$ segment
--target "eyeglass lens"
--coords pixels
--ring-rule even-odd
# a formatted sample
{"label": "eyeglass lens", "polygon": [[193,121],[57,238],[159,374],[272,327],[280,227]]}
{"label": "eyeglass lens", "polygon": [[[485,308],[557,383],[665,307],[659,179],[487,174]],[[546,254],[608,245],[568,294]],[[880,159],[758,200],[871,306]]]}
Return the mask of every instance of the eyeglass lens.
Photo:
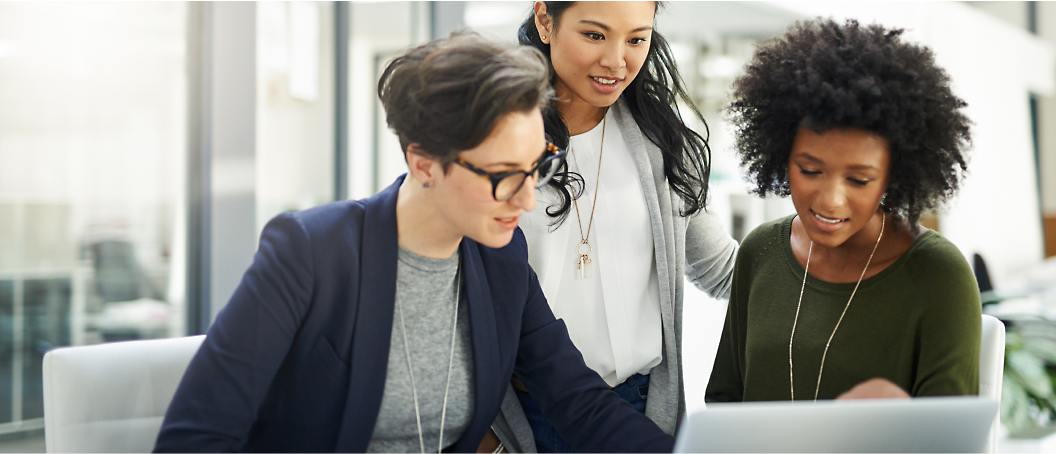
{"label": "eyeglass lens", "polygon": [[537,171],[537,178],[536,187],[538,188],[547,184],[556,173],[560,165],[560,160],[558,156],[550,156],[545,159],[540,165]]}
{"label": "eyeglass lens", "polygon": [[495,198],[500,201],[508,200],[523,184],[527,174],[521,173],[515,173],[504,178],[500,181],[495,189]]}
{"label": "eyeglass lens", "polygon": [[[513,196],[521,187],[527,177],[527,173],[515,173],[504,178],[499,182],[495,189],[495,198],[500,201],[506,200]],[[560,161],[559,156],[547,156],[540,164],[535,174],[536,178],[536,188],[542,187],[549,182],[557,171]]]}

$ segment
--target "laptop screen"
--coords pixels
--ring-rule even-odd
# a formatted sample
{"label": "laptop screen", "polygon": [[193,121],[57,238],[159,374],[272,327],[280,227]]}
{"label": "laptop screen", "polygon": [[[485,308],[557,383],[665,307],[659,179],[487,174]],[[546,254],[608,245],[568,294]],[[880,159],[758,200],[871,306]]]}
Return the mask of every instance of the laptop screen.
{"label": "laptop screen", "polygon": [[910,399],[893,399],[779,402],[712,403],[704,410],[688,414],[680,427],[674,452],[982,452],[998,410],[998,402],[986,398],[968,397],[926,397]]}

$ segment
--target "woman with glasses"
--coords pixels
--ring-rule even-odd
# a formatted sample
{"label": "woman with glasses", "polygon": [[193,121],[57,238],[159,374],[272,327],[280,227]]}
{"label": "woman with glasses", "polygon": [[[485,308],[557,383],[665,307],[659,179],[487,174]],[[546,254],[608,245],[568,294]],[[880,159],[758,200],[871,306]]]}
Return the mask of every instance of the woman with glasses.
{"label": "woman with glasses", "polygon": [[156,446],[156,451],[380,452],[475,451],[495,417],[514,371],[528,388],[546,399],[545,409],[579,449],[594,451],[670,451],[674,440],[612,392],[585,364],[545,301],[528,260],[524,239],[517,227],[520,216],[535,207],[534,188],[550,179],[565,153],[545,140],[540,108],[549,97],[545,60],[534,50],[491,42],[469,32],[413,49],[392,61],[380,76],[379,91],[389,126],[398,136],[410,170],[389,187],[369,199],[334,203],[274,218],[263,231],[259,251],[229,303],[221,310],[186,372],[167,413]]}
{"label": "woman with glasses", "polygon": [[[682,308],[685,278],[716,298],[728,296],[737,244],[723,229],[717,217],[705,212],[710,154],[706,138],[689,128],[680,115],[681,108],[703,121],[684,89],[668,45],[653,25],[657,2],[538,2],[519,30],[519,43],[542,51],[552,68],[551,85],[557,94],[544,116],[546,134],[555,144],[568,150],[567,162],[547,185],[536,191],[542,205],[521,220],[529,248],[529,260],[555,314],[566,322],[571,337],[590,367],[621,395],[666,431],[673,434],[685,407],[681,359]],[[567,453],[572,448],[541,411],[540,398],[514,380],[494,429],[512,450]]]}

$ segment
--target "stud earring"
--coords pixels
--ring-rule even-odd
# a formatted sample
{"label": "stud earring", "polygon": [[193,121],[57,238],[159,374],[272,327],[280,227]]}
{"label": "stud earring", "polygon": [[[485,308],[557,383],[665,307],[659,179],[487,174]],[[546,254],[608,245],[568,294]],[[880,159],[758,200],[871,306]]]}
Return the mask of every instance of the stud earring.
{"label": "stud earring", "polygon": [[429,183],[426,183],[422,184],[422,187],[425,188],[429,188],[430,186],[430,184]]}
{"label": "stud earring", "polygon": [[541,40],[543,43],[547,43],[548,36],[547,38],[547,36],[543,36],[542,35]]}

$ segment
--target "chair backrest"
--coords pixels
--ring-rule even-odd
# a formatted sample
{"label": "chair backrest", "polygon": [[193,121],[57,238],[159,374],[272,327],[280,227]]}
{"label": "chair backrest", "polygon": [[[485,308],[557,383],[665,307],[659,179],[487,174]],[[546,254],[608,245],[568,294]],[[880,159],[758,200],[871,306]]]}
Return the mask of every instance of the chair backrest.
{"label": "chair backrest", "polygon": [[206,336],[178,338],[122,342],[55,349],[44,355],[43,368],[45,439],[47,452],[148,452],[152,451],[166,411],[187,366]]}
{"label": "chair backrest", "polygon": [[[982,319],[982,329],[979,378],[980,380],[979,395],[996,401],[1000,404],[1002,388],[1004,364],[1005,342],[1005,328],[1002,322],[993,316],[983,314]],[[991,429],[991,433],[986,448],[986,452],[997,452],[997,442],[1000,422],[1000,411]]]}

